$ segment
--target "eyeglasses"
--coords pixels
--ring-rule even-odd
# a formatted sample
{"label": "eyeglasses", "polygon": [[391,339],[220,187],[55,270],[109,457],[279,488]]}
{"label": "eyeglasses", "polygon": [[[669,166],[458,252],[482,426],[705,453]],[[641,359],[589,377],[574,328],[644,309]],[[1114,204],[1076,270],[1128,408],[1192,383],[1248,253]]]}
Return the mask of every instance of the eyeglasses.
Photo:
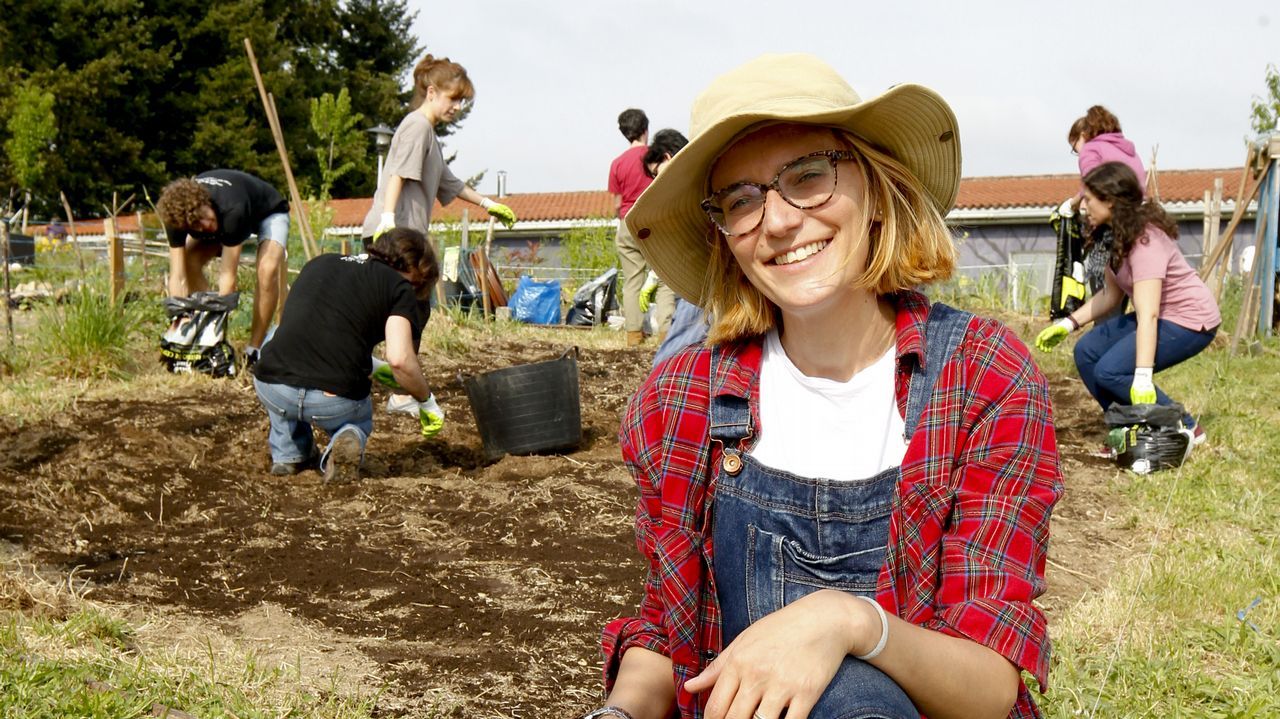
{"label": "eyeglasses", "polygon": [[838,182],[837,161],[855,159],[856,155],[849,151],[827,150],[807,154],[785,164],[769,183],[738,182],[721,189],[702,201],[700,205],[717,228],[727,237],[742,235],[752,231],[759,226],[763,218],[766,197],[769,190],[775,190],[782,199],[797,209],[813,209],[826,203],[833,195]]}

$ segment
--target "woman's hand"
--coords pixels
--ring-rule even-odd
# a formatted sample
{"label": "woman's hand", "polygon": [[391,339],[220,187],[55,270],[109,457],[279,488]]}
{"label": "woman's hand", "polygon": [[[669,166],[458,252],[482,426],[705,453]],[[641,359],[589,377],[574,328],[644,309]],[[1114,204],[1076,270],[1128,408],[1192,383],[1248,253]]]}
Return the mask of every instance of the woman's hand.
{"label": "woman's hand", "polygon": [[[871,608],[850,595],[834,590],[820,590],[760,619],[745,630],[700,674],[685,683],[685,690],[695,693],[711,690],[705,713],[706,719],[777,719],[786,708],[788,719],[805,719],[836,673],[842,662],[855,646],[869,650],[878,638],[880,629],[878,617],[874,618],[874,627],[868,620]],[[853,635],[869,636],[856,645]]]}

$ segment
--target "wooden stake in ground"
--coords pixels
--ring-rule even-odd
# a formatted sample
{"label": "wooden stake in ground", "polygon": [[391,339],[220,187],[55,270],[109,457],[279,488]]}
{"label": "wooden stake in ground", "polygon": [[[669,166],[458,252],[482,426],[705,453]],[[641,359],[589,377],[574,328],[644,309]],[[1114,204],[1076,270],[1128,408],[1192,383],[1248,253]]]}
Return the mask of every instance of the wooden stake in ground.
{"label": "wooden stake in ground", "polygon": [[109,284],[110,290],[110,296],[113,303],[117,302],[124,288],[125,283],[124,256],[122,242],[117,233],[115,217],[106,217],[104,221],[110,276]]}
{"label": "wooden stake in ground", "polygon": [[[1268,213],[1264,212],[1260,203],[1258,218],[1255,227],[1255,250],[1253,259],[1244,288],[1244,295],[1236,326],[1232,336],[1230,351],[1233,356],[1236,352],[1240,341],[1251,332],[1251,327],[1256,321],[1255,317],[1262,293],[1259,287],[1254,285],[1258,275],[1258,269],[1263,260],[1264,246],[1268,233]],[[1269,187],[1262,195],[1265,199],[1271,191]],[[1263,180],[1267,184],[1275,185],[1274,183]],[[1269,171],[1262,176],[1267,179]]]}
{"label": "wooden stake in ground", "polygon": [[488,254],[494,232],[495,218],[490,216],[488,223],[485,241],[481,251],[481,262],[480,283],[483,301],[484,319],[488,319],[493,310],[488,284],[489,274]]}
{"label": "wooden stake in ground", "polygon": [[1263,175],[1250,178],[1249,174],[1255,158],[1255,150],[1251,145],[1246,161],[1241,183],[1235,204],[1233,215],[1217,246],[1213,250],[1212,255],[1203,261],[1199,274],[1202,280],[1206,279],[1224,255],[1229,255],[1228,251],[1231,246],[1233,234],[1245,216],[1248,206],[1260,189]]}
{"label": "wooden stake in ground", "polygon": [[148,258],[146,240],[146,232],[141,211],[136,211],[136,219],[138,226],[138,232],[140,244],[140,250],[142,265],[142,275],[144,287],[149,285]]}
{"label": "wooden stake in ground", "polygon": [[85,280],[85,271],[83,258],[78,241],[78,237],[70,204],[64,193],[60,191],[60,196],[67,218],[67,226],[72,239],[73,245],[78,262],[81,282]]}
{"label": "wooden stake in ground", "polygon": [[0,217],[0,242],[3,246],[5,309],[6,323],[9,346],[12,350],[15,344],[13,329],[11,305],[11,285],[9,265],[10,261],[10,240],[8,220]]}
{"label": "wooden stake in ground", "polygon": [[307,259],[311,259],[315,254],[313,239],[310,235],[310,227],[305,216],[306,209],[302,202],[294,179],[283,138],[274,109],[274,104],[264,85],[250,40],[245,38],[244,43],[251,68],[277,149],[284,169],[293,208],[298,219],[298,226]]}
{"label": "wooden stake in ground", "polygon": [[[301,198],[288,161],[286,152],[284,156],[286,178],[291,188],[291,194],[298,198],[299,207],[297,215],[300,226],[300,235],[303,239],[304,249],[308,259],[320,254],[320,247],[310,224],[309,207]],[[272,93],[267,93],[267,99],[270,110],[269,122],[279,147],[285,147],[276,104]]]}

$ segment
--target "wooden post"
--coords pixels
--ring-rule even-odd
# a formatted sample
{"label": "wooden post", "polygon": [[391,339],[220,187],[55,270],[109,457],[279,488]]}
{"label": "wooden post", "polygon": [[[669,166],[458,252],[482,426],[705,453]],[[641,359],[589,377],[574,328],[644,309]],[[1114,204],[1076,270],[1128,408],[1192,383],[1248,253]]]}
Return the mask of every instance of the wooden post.
{"label": "wooden post", "polygon": [[275,112],[274,103],[265,88],[255,57],[250,40],[245,37],[244,42],[250,64],[274,141],[285,172],[291,203],[298,219],[299,232],[302,238],[304,251],[308,260],[315,255],[315,249],[310,232],[310,227],[306,217],[306,209],[301,200],[292,172],[283,138]]}
{"label": "wooden post", "polygon": [[[1230,353],[1234,355],[1241,340],[1250,333],[1250,329],[1254,323],[1254,313],[1261,297],[1261,289],[1255,281],[1259,274],[1259,265],[1263,263],[1264,243],[1266,243],[1268,214],[1263,212],[1262,206],[1269,197],[1271,188],[1267,187],[1262,193],[1257,222],[1255,224],[1255,250],[1253,260],[1243,290],[1242,304],[1230,346]],[[1261,183],[1271,185],[1270,181]]]}
{"label": "wooden post", "polygon": [[143,222],[143,217],[141,211],[136,211],[136,219],[138,226],[138,231],[142,264],[142,269],[143,287],[149,285],[148,257],[147,250],[145,226]]}
{"label": "wooden post", "polygon": [[108,217],[103,220],[108,254],[108,262],[110,269],[110,295],[113,303],[117,302],[124,288],[125,282],[123,243],[117,235],[115,217]]}
{"label": "wooden post", "polygon": [[494,232],[495,220],[492,216],[490,216],[487,229],[486,236],[481,252],[481,259],[480,263],[481,269],[481,279],[480,283],[482,294],[484,314],[486,321],[493,310],[488,284],[489,274],[488,253]]}
{"label": "wooden post", "polygon": [[[299,209],[297,214],[300,225],[300,234],[303,238],[304,252],[308,259],[320,254],[319,241],[323,238],[317,238],[312,230],[308,205],[302,200],[292,173],[291,167],[287,157],[287,151],[283,151],[283,159],[287,182],[290,187],[291,195],[297,198]],[[283,135],[273,94],[268,92],[267,98],[269,109],[269,121],[273,134],[279,147],[285,148]]]}
{"label": "wooden post", "polygon": [[11,350],[15,345],[13,328],[11,304],[11,283],[9,266],[10,262],[10,238],[8,220],[0,217],[0,242],[3,246],[5,303],[5,313],[8,341]]}
{"label": "wooden post", "polygon": [[67,227],[72,238],[74,250],[78,261],[81,282],[85,280],[85,271],[83,258],[78,241],[78,236],[72,211],[68,200],[64,193],[60,191],[60,196],[67,218]]}
{"label": "wooden post", "polygon": [[1199,274],[1202,280],[1207,278],[1220,261],[1230,248],[1233,234],[1247,212],[1248,207],[1259,190],[1263,179],[1262,174],[1255,178],[1249,176],[1250,168],[1253,164],[1255,153],[1251,146],[1246,162],[1232,217],[1217,246],[1213,250],[1212,254],[1208,259],[1203,261]]}

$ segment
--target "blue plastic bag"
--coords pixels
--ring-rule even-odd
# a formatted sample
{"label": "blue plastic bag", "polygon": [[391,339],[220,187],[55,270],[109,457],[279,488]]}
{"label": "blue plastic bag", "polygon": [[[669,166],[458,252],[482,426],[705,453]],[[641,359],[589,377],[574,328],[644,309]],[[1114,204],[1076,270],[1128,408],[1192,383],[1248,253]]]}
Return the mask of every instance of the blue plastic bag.
{"label": "blue plastic bag", "polygon": [[559,324],[561,320],[561,286],[558,280],[537,281],[526,275],[522,275],[510,300],[513,318],[518,321],[534,324]]}

